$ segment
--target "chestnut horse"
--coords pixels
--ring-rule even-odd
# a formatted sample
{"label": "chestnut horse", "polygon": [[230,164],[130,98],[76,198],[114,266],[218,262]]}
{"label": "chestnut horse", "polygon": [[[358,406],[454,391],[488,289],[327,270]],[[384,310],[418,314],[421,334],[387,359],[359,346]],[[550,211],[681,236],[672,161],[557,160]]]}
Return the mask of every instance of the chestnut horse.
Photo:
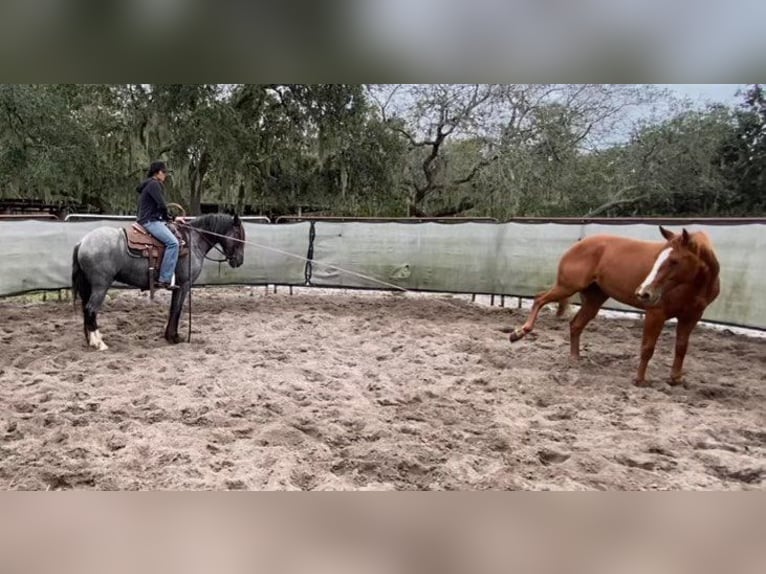
{"label": "chestnut horse", "polygon": [[682,367],[690,335],[707,307],[719,295],[719,264],[708,236],[705,232],[688,233],[685,228],[677,235],[661,226],[660,231],[667,242],[650,242],[609,235],[598,235],[584,238],[569,249],[560,260],[556,285],[537,296],[529,316],[523,326],[510,333],[510,342],[518,341],[533,329],[540,310],[548,303],[559,302],[559,317],[566,307],[569,297],[579,292],[582,306],[570,322],[570,358],[576,362],[580,356],[580,334],[609,297],[645,311],[644,327],[639,367],[634,383],[638,386],[648,385],[645,378],[648,363],[653,355],[656,342],[666,321],[672,318],[677,318],[675,353],[669,383],[673,385],[682,384]]}

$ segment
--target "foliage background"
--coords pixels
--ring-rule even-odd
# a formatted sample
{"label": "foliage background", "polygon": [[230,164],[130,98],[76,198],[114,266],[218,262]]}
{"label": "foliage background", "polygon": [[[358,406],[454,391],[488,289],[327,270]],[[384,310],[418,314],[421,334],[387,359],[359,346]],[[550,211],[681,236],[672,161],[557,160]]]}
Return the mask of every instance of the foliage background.
{"label": "foliage background", "polygon": [[203,210],[234,209],[242,213],[274,215],[306,212],[353,216],[490,216],[502,220],[517,216],[653,215],[674,216],[766,216],[766,103],[761,85],[752,85],[734,106],[696,106],[652,85],[596,84],[141,84],[76,85],[0,84],[0,199],[39,199],[75,212],[134,213],[136,200],[135,189],[150,161],[164,158],[174,172],[168,186],[169,197],[195,214]]}

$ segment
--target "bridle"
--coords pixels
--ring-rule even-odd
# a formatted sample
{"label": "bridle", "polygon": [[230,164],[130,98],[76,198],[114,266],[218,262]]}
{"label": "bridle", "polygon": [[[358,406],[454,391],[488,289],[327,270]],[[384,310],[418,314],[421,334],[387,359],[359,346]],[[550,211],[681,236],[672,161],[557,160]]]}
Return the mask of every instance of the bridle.
{"label": "bridle", "polygon": [[[225,259],[214,259],[208,256],[207,251],[203,256],[203,258],[213,262],[219,263],[230,262],[234,255],[227,255],[220,246],[218,242],[215,242],[212,247],[222,255]],[[232,239],[236,241],[243,242],[242,237],[231,238],[228,236],[224,236],[204,230],[199,229],[185,222],[180,225],[188,230],[198,232],[212,236]],[[181,218],[185,217],[186,213],[183,207],[177,203],[167,203],[168,208],[173,207],[177,208],[181,213]],[[243,232],[243,228],[240,220],[239,225],[239,230]]]}
{"label": "bridle", "polygon": [[222,263],[229,262],[233,256],[227,256],[225,252],[223,251],[218,243],[213,245],[213,249],[214,249],[224,256],[224,259],[214,259],[207,254],[206,252],[203,256],[204,259],[214,262],[218,263]]}
{"label": "bridle", "polygon": [[[203,256],[204,259],[214,262],[219,263],[231,262],[235,255],[234,254],[228,255],[226,253],[221,247],[219,242],[217,242],[211,247],[224,257],[223,259],[215,259],[211,257],[206,252]],[[239,242],[244,242],[239,236],[242,229],[242,224],[240,221],[237,237],[223,236],[204,230],[199,229],[192,226],[188,226],[189,229],[205,234],[211,235],[217,237],[221,237],[233,240]]]}

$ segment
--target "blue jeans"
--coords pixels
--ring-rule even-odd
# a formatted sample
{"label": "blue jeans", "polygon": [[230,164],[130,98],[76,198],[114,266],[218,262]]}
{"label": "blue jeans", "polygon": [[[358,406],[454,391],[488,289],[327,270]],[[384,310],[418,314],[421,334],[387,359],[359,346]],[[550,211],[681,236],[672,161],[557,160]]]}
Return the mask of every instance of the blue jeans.
{"label": "blue jeans", "polygon": [[150,221],[143,224],[143,227],[153,236],[158,240],[164,243],[165,250],[160,269],[159,282],[170,283],[178,260],[179,250],[179,241],[163,221]]}

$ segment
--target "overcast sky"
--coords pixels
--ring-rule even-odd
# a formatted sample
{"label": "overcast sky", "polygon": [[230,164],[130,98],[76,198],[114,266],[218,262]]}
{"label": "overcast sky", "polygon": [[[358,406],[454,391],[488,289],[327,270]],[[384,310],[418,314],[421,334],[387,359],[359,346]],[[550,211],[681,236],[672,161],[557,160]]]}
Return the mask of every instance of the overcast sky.
{"label": "overcast sky", "polygon": [[722,103],[731,105],[740,102],[741,98],[736,95],[737,90],[746,88],[749,84],[658,84],[658,86],[671,89],[682,95],[690,98],[701,103],[709,101]]}

